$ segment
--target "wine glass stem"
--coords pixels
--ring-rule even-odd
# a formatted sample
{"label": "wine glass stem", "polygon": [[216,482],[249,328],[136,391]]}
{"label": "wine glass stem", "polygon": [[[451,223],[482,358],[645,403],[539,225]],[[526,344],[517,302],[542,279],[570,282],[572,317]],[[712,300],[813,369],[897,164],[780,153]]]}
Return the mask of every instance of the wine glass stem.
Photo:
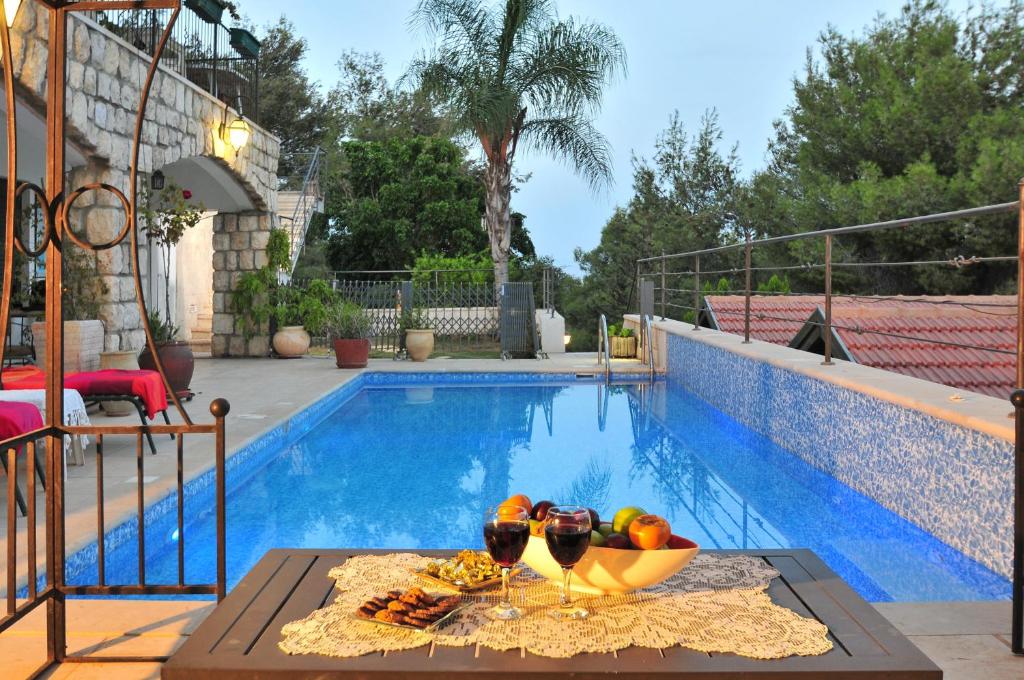
{"label": "wine glass stem", "polygon": [[567,608],[571,606],[571,597],[570,584],[572,573],[572,567],[562,567],[563,575],[563,581],[560,602],[561,606]]}
{"label": "wine glass stem", "polygon": [[504,609],[511,609],[512,605],[510,599],[509,578],[510,572],[510,568],[506,567],[502,567],[502,590],[501,607]]}

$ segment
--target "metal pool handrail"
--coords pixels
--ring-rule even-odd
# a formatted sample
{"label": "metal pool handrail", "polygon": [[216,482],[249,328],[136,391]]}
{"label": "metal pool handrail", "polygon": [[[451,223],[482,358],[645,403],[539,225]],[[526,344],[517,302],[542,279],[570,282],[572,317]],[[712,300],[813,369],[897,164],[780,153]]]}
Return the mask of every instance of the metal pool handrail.
{"label": "metal pool handrail", "polygon": [[598,363],[602,364],[602,358],[605,368],[605,375],[606,381],[610,380],[611,368],[610,345],[606,315],[602,313],[599,319],[599,326],[598,330],[599,336],[598,359]]}
{"label": "metal pool handrail", "polygon": [[642,322],[644,326],[645,343],[647,346],[647,355],[650,371],[650,379],[653,381],[655,374],[655,360],[653,350],[653,343],[652,336],[653,332],[651,315],[642,315]]}

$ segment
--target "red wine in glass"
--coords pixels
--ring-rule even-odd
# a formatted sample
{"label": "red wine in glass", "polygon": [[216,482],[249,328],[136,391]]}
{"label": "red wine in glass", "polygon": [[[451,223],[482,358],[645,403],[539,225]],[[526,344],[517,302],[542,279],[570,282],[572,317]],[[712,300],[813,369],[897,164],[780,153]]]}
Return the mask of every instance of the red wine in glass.
{"label": "red wine in glass", "polygon": [[488,552],[495,563],[502,567],[502,589],[501,602],[487,611],[489,618],[500,620],[514,620],[521,617],[521,611],[513,606],[510,601],[509,584],[510,570],[520,559],[528,543],[530,532],[529,515],[524,507],[503,505],[495,508],[490,508],[486,511],[483,529],[484,538]]}
{"label": "red wine in glass", "polygon": [[549,613],[558,620],[572,620],[586,618],[589,614],[588,610],[573,603],[571,597],[571,583],[572,569],[581,559],[589,547],[591,532],[591,516],[588,509],[576,506],[556,506],[549,509],[545,521],[545,538],[551,556],[562,567],[563,579],[559,606]]}
{"label": "red wine in glass", "polygon": [[591,534],[591,529],[577,526],[548,524],[545,529],[545,536],[549,551],[553,558],[563,567],[573,567],[582,557],[588,548]]}
{"label": "red wine in glass", "polygon": [[493,560],[499,565],[506,568],[511,568],[520,560],[526,548],[530,534],[529,524],[516,521],[499,521],[486,523],[484,529],[484,538],[487,549]]}

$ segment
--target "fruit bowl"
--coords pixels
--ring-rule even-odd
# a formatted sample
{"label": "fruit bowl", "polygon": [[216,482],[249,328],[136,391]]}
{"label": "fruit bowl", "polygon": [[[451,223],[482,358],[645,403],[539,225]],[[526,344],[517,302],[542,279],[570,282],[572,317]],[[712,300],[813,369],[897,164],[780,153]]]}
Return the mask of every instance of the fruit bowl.
{"label": "fruit bowl", "polygon": [[[579,563],[575,566],[571,583],[572,590],[592,594],[621,594],[659,583],[683,569],[699,553],[699,545],[689,542],[693,547],[671,549],[647,550],[620,549],[590,546]],[[560,584],[562,577],[561,566],[551,557],[544,536],[531,535],[522,559],[529,567],[547,579]]]}

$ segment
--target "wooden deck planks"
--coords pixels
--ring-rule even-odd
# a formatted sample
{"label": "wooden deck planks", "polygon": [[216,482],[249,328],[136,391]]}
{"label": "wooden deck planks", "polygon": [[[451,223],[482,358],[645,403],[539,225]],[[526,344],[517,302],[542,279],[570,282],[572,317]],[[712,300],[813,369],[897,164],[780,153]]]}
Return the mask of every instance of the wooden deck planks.
{"label": "wooden deck planks", "polygon": [[[268,553],[208,618],[163,668],[162,677],[167,680],[213,678],[224,680],[254,677],[347,678],[377,677],[449,680],[457,678],[503,675],[508,677],[555,678],[570,672],[579,678],[597,678],[612,674],[630,678],[658,676],[708,680],[731,677],[854,680],[883,677],[889,680],[938,680],[942,673],[915,647],[808,550],[722,551],[727,554],[749,553],[763,558],[782,572],[767,591],[774,601],[803,615],[817,618],[830,627],[836,648],[824,656],[762,661],[731,655],[708,655],[678,646],[664,650],[631,648],[612,654],[581,655],[570,659],[548,659],[516,651],[499,652],[485,648],[456,648],[428,645],[412,650],[347,659],[316,656],[287,656],[277,648],[281,627],[330,601],[334,587],[326,573],[351,555],[386,551],[275,550]],[[427,551],[437,556],[444,551]]]}

